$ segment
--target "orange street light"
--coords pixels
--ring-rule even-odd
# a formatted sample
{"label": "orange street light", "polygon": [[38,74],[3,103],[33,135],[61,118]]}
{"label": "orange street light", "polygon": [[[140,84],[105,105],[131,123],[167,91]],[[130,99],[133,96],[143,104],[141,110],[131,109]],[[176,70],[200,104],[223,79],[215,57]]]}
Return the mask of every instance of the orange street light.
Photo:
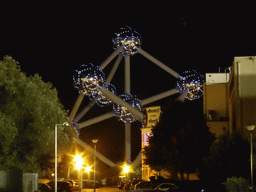
{"label": "orange street light", "polygon": [[125,165],[123,169],[124,174],[125,173],[129,173],[130,171],[130,167],[127,165]]}
{"label": "orange street light", "polygon": [[84,164],[83,159],[82,160],[81,155],[76,154],[78,155],[74,156],[74,161],[76,162],[75,167],[76,165],[76,169],[80,170],[81,169],[83,164]]}
{"label": "orange street light", "polygon": [[82,192],[82,181],[83,183],[82,178],[82,166],[84,163],[82,158],[81,155],[76,154],[78,155],[74,156],[74,161],[76,162],[75,167],[76,165],[76,169],[81,170],[81,174],[80,172],[81,176],[81,192]]}

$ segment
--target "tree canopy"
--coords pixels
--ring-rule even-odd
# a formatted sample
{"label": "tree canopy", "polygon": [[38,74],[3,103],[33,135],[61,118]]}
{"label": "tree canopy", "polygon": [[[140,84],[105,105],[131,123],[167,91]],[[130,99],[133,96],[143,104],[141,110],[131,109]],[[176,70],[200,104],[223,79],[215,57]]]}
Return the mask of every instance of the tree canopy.
{"label": "tree canopy", "polygon": [[210,180],[215,180],[223,182],[229,177],[237,176],[238,177],[249,178],[250,174],[250,146],[249,141],[243,140],[242,136],[238,133],[231,134],[224,134],[218,138],[218,142],[214,142],[211,148],[210,154],[204,159],[206,167],[203,170],[202,168],[201,177]]}
{"label": "tree canopy", "polygon": [[[33,76],[27,77],[25,73],[21,71],[19,63],[9,56],[5,56],[3,60],[0,63],[0,146],[0,161],[1,169],[6,169],[9,167],[17,167],[26,172],[34,172],[46,167],[46,164],[50,158],[54,155],[54,128],[55,124],[61,124],[67,121],[67,111],[65,111],[63,105],[59,102],[57,90],[53,88],[52,84],[43,82],[42,78],[37,73]],[[74,133],[69,127],[62,126],[58,126],[58,153],[70,146],[72,141],[71,138]]]}
{"label": "tree canopy", "polygon": [[167,171],[172,174],[174,179],[177,179],[178,172],[182,177],[184,173],[190,174],[195,172],[198,167],[202,166],[203,162],[203,158],[207,156],[211,145],[215,139],[215,136],[209,132],[209,128],[206,126],[206,122],[204,120],[203,115],[199,114],[194,110],[194,106],[187,102],[183,103],[178,102],[174,102],[169,108],[168,110],[163,113],[160,122],[154,127],[152,131],[153,135],[148,140],[149,145],[145,148],[144,153],[146,156],[145,164],[150,165],[154,169],[159,171],[163,169]]}

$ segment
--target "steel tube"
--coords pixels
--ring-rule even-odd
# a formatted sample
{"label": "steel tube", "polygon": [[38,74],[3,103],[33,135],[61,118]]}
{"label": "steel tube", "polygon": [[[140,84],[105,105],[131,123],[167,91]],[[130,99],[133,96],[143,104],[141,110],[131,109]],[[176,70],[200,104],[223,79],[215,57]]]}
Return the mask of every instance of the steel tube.
{"label": "steel tube", "polygon": [[96,98],[90,102],[79,114],[75,117],[74,121],[77,122],[92,108],[97,101],[98,98]]}
{"label": "steel tube", "polygon": [[102,70],[111,62],[114,58],[115,57],[121,52],[123,48],[121,47],[120,47],[116,49],[105,61],[101,64],[99,68]]}
{"label": "steel tube", "polygon": [[124,101],[120,98],[105,88],[103,87],[102,86],[101,90],[103,94],[115,103],[116,103],[122,106],[127,108],[133,115],[137,117],[140,122],[143,122],[143,113],[142,113],[134,108],[126,102]]}
{"label": "steel tube", "polygon": [[[104,156],[98,152],[96,152],[96,157],[101,160],[101,161],[105,163],[111,167],[117,166],[116,165],[116,164],[112,162],[112,161],[108,159]],[[90,146],[81,140],[76,138],[73,139],[79,144],[79,145],[83,147],[91,153],[94,153],[94,149]]]}
{"label": "steel tube", "polygon": [[177,89],[173,89],[168,91],[167,91],[154,96],[148,98],[141,101],[141,105],[143,106],[153,102],[164,98],[175,94],[179,92],[178,91]]}
{"label": "steel tube", "polygon": [[176,72],[164,64],[160,61],[155,58],[143,50],[141,49],[139,49],[138,52],[151,61],[166,71],[175,77],[178,78],[181,76]]}
{"label": "steel tube", "polygon": [[131,123],[127,122],[125,124],[125,159],[127,163],[130,163],[131,161]]}
{"label": "steel tube", "polygon": [[185,90],[185,91],[181,93],[177,100],[179,100],[183,102],[184,102],[185,98],[188,93],[188,89]]}
{"label": "steel tube", "polygon": [[126,55],[125,58],[125,93],[129,93],[131,92],[130,85],[130,79],[131,81],[130,76],[130,55]]}
{"label": "steel tube", "polygon": [[116,60],[116,62],[115,62],[113,67],[111,71],[108,76],[107,80],[106,81],[106,85],[108,85],[112,79],[120,63],[122,59],[122,55],[119,55]]}
{"label": "steel tube", "polygon": [[91,125],[97,123],[101,121],[103,121],[110,118],[114,117],[114,116],[113,112],[109,112],[111,113],[107,113],[102,115],[86,121],[78,124],[77,128],[80,129]]}
{"label": "steel tube", "polygon": [[71,124],[72,124],[72,122],[77,112],[84,97],[84,94],[80,93],[71,112],[69,116],[68,123]]}

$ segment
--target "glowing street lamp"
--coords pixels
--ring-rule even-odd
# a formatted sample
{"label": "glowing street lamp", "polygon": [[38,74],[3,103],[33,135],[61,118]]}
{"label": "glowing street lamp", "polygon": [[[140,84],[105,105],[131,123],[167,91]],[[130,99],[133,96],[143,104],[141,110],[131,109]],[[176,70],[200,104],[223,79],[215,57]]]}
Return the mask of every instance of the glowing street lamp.
{"label": "glowing street lamp", "polygon": [[81,169],[83,164],[84,164],[83,159],[82,160],[81,155],[76,154],[78,155],[74,156],[74,161],[76,162],[75,167],[76,165],[76,169],[80,170]]}
{"label": "glowing street lamp", "polygon": [[85,170],[88,174],[88,181],[90,179],[89,176],[90,170],[91,172],[91,167],[89,166],[88,165],[85,169]]}
{"label": "glowing street lamp", "polygon": [[74,156],[74,161],[77,163],[75,165],[77,170],[81,170],[81,192],[82,192],[82,166],[84,163],[82,158],[81,155],[76,154],[78,155]]}
{"label": "glowing street lamp", "polygon": [[123,172],[126,173],[128,173],[130,171],[130,167],[126,165],[125,166],[123,169]]}
{"label": "glowing street lamp", "polygon": [[123,168],[123,173],[125,174],[126,178],[127,181],[128,179],[128,174],[130,171],[130,167],[127,165],[126,164]]}

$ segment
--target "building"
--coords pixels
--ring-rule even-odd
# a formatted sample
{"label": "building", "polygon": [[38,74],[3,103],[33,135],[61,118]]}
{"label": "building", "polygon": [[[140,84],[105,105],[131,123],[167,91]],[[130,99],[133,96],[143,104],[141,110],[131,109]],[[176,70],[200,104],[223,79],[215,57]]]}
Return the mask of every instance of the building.
{"label": "building", "polygon": [[[148,145],[148,136],[149,138],[152,134],[152,128],[156,125],[160,118],[161,108],[160,106],[156,106],[152,107],[149,107],[145,109],[144,116],[144,126],[145,127],[141,128],[141,137],[142,145],[141,143],[142,150],[143,152],[144,147]],[[142,180],[149,180],[149,177],[155,175],[155,171],[150,168],[149,166],[144,164],[145,155],[142,152]]]}
{"label": "building", "polygon": [[211,132],[216,134],[216,138],[217,137],[229,130],[229,123],[228,102],[228,87],[229,73],[217,73],[213,74],[211,73],[207,73],[206,76],[206,82],[203,87],[204,93],[203,101],[204,105],[204,113],[206,117],[207,123],[207,124],[210,128]]}
{"label": "building", "polygon": [[253,123],[255,126],[256,120],[256,64],[256,60],[255,56],[253,57],[235,57],[233,62],[232,69],[230,74],[230,78],[228,91],[228,100],[229,112],[230,128],[231,132],[236,131],[241,133],[244,139],[249,137],[249,131],[245,127]]}
{"label": "building", "polygon": [[207,125],[210,127],[210,131],[216,134],[217,137],[226,132],[231,134],[236,131],[241,133],[244,138],[248,138],[249,133],[245,126],[252,124],[255,124],[256,115],[255,111],[256,111],[256,57],[235,57],[231,69],[230,73],[206,73],[206,82],[204,85],[204,113],[206,117],[207,121]]}

